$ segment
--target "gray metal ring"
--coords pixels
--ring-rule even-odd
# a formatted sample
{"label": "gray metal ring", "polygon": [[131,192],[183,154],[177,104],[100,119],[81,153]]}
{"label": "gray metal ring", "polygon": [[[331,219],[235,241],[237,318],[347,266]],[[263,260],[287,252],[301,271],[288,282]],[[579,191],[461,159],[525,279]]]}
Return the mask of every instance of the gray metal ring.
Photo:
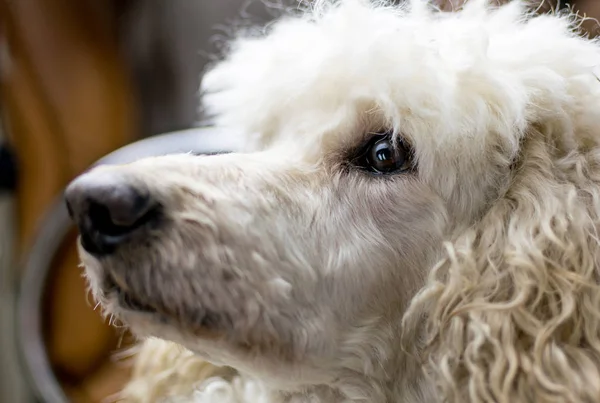
{"label": "gray metal ring", "polygon": [[[50,263],[65,239],[72,225],[61,195],[48,212],[26,260],[16,305],[17,315],[17,340],[27,376],[38,398],[45,402],[54,403],[67,403],[68,400],[52,370],[42,335],[42,309],[43,297],[50,271]],[[230,136],[211,128],[201,128],[169,133],[144,139],[121,148],[106,156],[93,165],[127,163],[144,157],[178,153],[213,154],[237,150],[239,146],[235,136]]]}

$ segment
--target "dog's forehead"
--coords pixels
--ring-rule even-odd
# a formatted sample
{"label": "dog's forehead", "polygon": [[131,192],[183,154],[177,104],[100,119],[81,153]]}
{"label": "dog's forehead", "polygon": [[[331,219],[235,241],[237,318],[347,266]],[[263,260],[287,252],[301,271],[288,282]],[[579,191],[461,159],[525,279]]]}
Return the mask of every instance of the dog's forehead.
{"label": "dog's forehead", "polygon": [[[588,74],[591,64],[600,62],[600,58],[594,48],[595,60],[579,63],[578,49],[590,56],[588,45],[573,40],[568,21],[554,16],[530,18],[520,1],[496,10],[483,1],[475,0],[463,11],[456,13],[436,13],[412,9],[408,6],[392,7],[374,6],[365,1],[346,0],[317,12],[281,20],[265,36],[237,40],[227,58],[206,75],[203,83],[206,110],[215,115],[217,125],[237,127],[250,133],[258,133],[262,144],[280,140],[286,143],[316,144],[326,137],[342,142],[364,136],[364,132],[385,124],[402,133],[419,148],[452,147],[479,154],[492,141],[517,144],[520,134],[531,121],[540,118],[542,111],[555,109],[565,89],[564,75]],[[534,79],[546,74],[546,80]],[[506,137],[500,140],[492,138],[499,135]]]}

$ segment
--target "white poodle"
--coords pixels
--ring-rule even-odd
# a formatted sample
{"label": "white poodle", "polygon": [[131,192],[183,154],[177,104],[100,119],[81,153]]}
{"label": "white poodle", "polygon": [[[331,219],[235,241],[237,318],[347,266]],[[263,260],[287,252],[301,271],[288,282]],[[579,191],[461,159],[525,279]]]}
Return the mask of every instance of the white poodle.
{"label": "white poodle", "polygon": [[455,13],[442,13],[420,0],[396,6],[358,0],[318,1],[310,9],[282,18],[257,35],[240,37],[231,44],[227,57],[212,68],[203,81],[204,105],[220,129],[245,136],[246,152],[206,157],[179,155],[146,159],[124,166],[100,167],[78,178],[67,188],[66,199],[81,232],[81,255],[93,293],[107,314],[114,315],[147,341],[126,394],[132,401],[188,401],[200,403],[259,403],[600,402],[600,83],[593,70],[600,65],[600,44],[577,35],[573,14],[536,16],[519,0],[499,8],[474,0]]}

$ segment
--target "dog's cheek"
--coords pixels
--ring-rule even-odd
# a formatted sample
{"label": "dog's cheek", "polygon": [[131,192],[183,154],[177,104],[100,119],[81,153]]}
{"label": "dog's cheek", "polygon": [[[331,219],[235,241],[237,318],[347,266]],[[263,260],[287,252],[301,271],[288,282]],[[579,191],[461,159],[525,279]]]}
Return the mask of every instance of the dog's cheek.
{"label": "dog's cheek", "polygon": [[343,318],[342,325],[351,325],[362,317],[363,312],[386,308],[390,301],[396,301],[397,309],[401,313],[425,279],[427,270],[438,258],[447,224],[447,214],[443,200],[424,184],[411,177],[403,177],[387,179],[363,176],[343,181],[332,199],[340,201],[324,214],[331,218],[323,225],[323,249],[326,256],[326,274],[319,288],[326,305],[334,307],[336,315]]}

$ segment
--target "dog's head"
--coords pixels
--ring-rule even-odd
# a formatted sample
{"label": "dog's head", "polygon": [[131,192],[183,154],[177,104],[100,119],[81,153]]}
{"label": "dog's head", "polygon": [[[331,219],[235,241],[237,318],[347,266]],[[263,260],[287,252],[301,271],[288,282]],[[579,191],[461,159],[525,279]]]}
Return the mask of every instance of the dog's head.
{"label": "dog's head", "polygon": [[[596,248],[592,241],[597,223],[598,135],[600,84],[591,70],[600,63],[599,46],[572,33],[569,17],[527,15],[520,1],[497,9],[475,0],[458,13],[437,13],[420,0],[396,7],[352,1],[318,2],[311,11],[279,20],[260,35],[233,41],[229,55],[206,74],[203,83],[205,108],[219,128],[247,136],[247,152],[205,157],[180,155],[144,159],[128,165],[99,167],[75,180],[67,190],[67,201],[81,231],[81,254],[94,295],[105,308],[139,333],[173,340],[213,361],[260,375],[284,388],[339,382],[357,374],[370,379],[373,394],[386,382],[415,381],[419,372],[417,361],[400,351],[400,333],[410,343],[422,347],[420,336],[426,336],[424,349],[441,369],[438,379],[445,394],[472,398],[524,394],[525,383],[536,391],[565,383],[566,370],[580,374],[572,358],[584,359],[589,376],[598,375],[599,347],[590,342],[600,327],[591,305],[599,300],[587,291],[597,290]],[[565,323],[582,327],[566,335]],[[485,376],[501,378],[497,386]],[[545,362],[552,369],[537,373]]]}

